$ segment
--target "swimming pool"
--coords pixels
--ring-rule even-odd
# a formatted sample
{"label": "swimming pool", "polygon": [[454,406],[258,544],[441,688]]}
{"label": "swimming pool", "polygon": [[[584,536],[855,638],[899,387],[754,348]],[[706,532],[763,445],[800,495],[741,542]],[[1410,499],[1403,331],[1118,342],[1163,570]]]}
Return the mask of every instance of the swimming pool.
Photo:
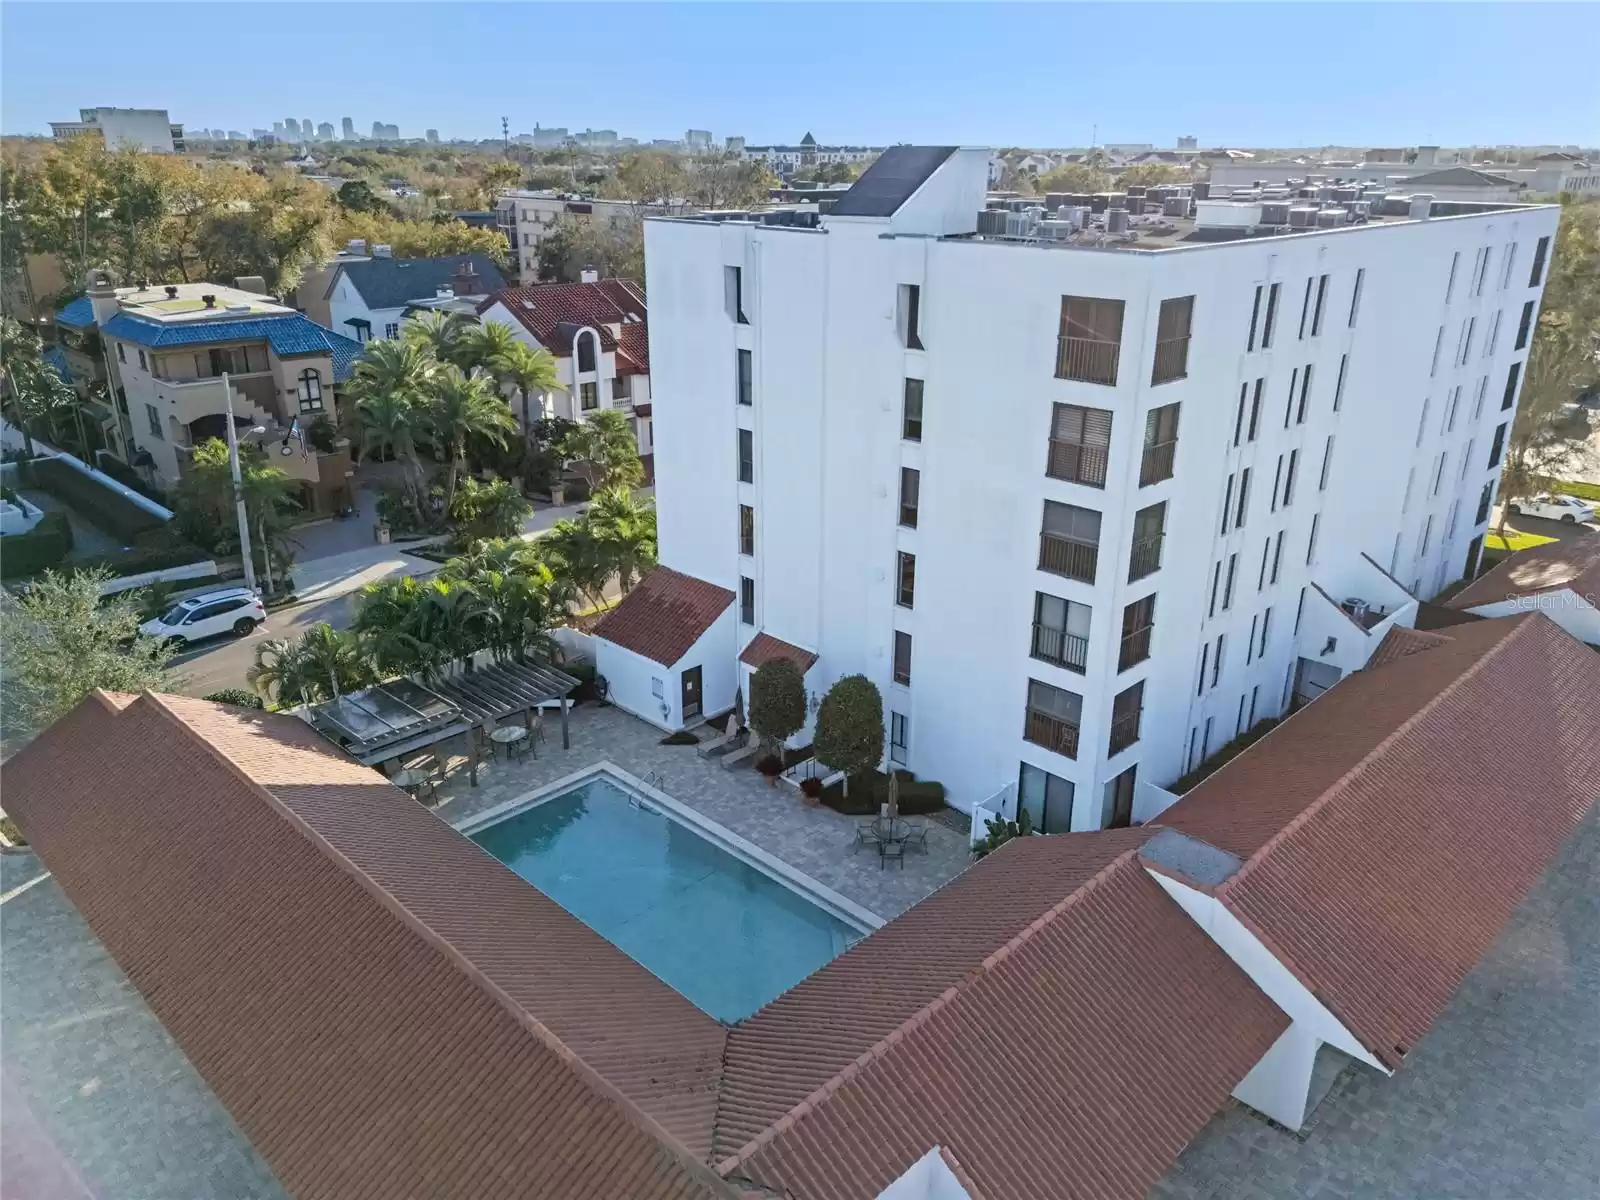
{"label": "swimming pool", "polygon": [[510,814],[467,823],[463,831],[484,849],[713,1017],[729,1022],[740,1020],[823,965],[865,934],[865,923],[842,912],[843,898],[834,896],[832,910],[758,867],[730,834],[720,843],[669,810],[670,800],[627,785],[619,776],[597,771],[580,781],[515,803]]}

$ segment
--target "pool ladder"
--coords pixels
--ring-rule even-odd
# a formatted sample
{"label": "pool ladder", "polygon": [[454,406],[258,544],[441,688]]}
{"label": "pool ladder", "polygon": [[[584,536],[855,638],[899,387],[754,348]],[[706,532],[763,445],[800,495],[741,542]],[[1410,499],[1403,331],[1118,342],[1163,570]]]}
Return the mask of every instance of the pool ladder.
{"label": "pool ladder", "polygon": [[641,782],[647,786],[663,790],[665,789],[666,781],[664,776],[659,770],[652,770],[644,776]]}

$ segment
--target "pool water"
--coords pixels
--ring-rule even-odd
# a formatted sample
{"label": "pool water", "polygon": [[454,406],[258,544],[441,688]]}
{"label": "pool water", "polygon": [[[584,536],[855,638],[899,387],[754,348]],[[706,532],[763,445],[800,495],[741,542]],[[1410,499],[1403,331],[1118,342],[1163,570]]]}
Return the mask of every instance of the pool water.
{"label": "pool water", "polygon": [[741,1020],[833,958],[862,936],[862,932],[648,804],[641,804],[609,779],[599,777],[469,835],[476,843],[713,1017],[729,1022]]}

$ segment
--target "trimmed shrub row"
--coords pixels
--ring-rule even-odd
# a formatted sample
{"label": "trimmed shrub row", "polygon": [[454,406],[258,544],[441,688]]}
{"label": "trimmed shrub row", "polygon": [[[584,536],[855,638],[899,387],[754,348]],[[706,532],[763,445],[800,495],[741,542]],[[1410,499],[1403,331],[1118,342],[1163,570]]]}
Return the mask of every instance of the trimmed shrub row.
{"label": "trimmed shrub row", "polygon": [[35,484],[85,516],[98,526],[128,542],[133,542],[142,533],[163,527],[165,522],[117,492],[59,460],[53,459],[35,459],[24,468]]}
{"label": "trimmed shrub row", "polygon": [[[822,803],[842,814],[858,816],[876,816],[887,799],[888,776],[878,770],[851,777],[849,796],[845,795],[842,781],[824,787],[821,796]],[[899,771],[898,810],[902,816],[924,815],[934,813],[945,807],[943,784],[936,781],[916,781],[909,772]]]}
{"label": "trimmed shrub row", "polygon": [[60,512],[46,514],[37,526],[25,533],[6,535],[0,542],[0,578],[11,579],[28,577],[60,564],[73,547],[73,537],[66,515]]}

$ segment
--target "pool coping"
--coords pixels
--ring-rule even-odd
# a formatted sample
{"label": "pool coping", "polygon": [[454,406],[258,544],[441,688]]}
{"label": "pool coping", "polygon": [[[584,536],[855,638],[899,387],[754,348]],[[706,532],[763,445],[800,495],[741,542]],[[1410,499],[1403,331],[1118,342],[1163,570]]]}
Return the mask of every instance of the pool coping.
{"label": "pool coping", "polygon": [[644,797],[660,807],[668,817],[685,826],[864,934],[869,934],[885,924],[885,919],[732,831],[610,761],[600,761],[492,807],[450,823],[454,829],[465,836],[516,815],[600,775],[608,775],[621,786]]}

